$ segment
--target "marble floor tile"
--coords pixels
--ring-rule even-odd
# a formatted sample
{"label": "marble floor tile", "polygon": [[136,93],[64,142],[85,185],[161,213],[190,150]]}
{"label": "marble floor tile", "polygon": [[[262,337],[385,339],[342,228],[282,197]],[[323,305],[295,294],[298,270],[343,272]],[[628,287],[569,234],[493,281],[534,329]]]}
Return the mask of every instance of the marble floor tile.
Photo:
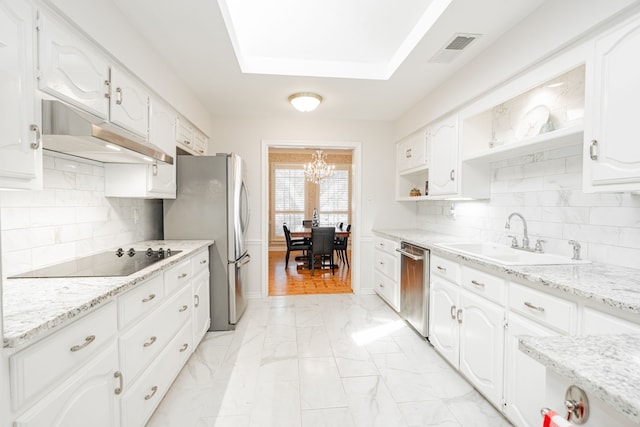
{"label": "marble floor tile", "polygon": [[276,297],[249,301],[248,308],[234,331],[208,333],[187,362],[147,425],[151,427],[352,427],[356,426],[413,427],[421,426],[462,427],[510,426],[508,422],[422,338],[376,295],[335,294]]}

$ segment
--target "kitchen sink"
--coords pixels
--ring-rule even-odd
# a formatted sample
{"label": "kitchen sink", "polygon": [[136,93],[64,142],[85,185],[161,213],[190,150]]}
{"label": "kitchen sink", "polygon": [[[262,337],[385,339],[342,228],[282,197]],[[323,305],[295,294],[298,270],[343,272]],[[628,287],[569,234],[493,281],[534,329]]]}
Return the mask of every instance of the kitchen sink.
{"label": "kitchen sink", "polygon": [[503,265],[552,265],[575,264],[581,264],[590,263],[590,261],[584,260],[576,260],[558,255],[525,251],[512,248],[508,246],[490,243],[442,243],[436,245],[444,249],[463,254],[468,255]]}

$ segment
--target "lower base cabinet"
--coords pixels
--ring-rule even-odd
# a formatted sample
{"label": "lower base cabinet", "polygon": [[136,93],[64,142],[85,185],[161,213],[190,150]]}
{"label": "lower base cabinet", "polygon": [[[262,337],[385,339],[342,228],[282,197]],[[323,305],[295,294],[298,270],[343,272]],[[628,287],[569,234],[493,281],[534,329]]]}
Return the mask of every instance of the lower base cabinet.
{"label": "lower base cabinet", "polygon": [[119,425],[118,397],[114,391],[119,385],[118,381],[114,374],[118,369],[118,356],[117,345],[113,343],[99,353],[86,365],[69,378],[60,386],[49,393],[41,401],[15,420],[14,427],[65,427],[74,426],[113,427]]}
{"label": "lower base cabinet", "polygon": [[519,350],[518,337],[523,335],[539,337],[557,335],[549,329],[513,313],[509,313],[506,337],[506,356],[505,413],[514,424],[521,427],[539,427],[541,423],[540,408],[540,402],[545,401],[545,378],[546,368],[541,364]]}

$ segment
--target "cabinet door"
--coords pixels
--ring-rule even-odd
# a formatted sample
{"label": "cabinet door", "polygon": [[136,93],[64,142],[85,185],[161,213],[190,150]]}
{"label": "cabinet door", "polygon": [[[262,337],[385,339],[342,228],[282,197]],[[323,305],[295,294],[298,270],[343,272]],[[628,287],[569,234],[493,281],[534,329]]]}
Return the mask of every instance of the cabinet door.
{"label": "cabinet door", "polygon": [[640,63],[637,58],[640,47],[640,19],[636,19],[595,42],[595,49],[590,68],[592,96],[587,96],[587,116],[585,122],[589,124],[585,138],[585,171],[590,172],[591,184],[595,186],[602,186],[618,184],[627,184],[617,189],[636,190],[640,189],[640,146],[638,140],[636,100],[640,97]]}
{"label": "cabinet door", "polygon": [[544,407],[545,399],[545,381],[546,367],[519,350],[518,345],[518,337],[524,335],[537,337],[555,335],[552,331],[513,313],[509,313],[506,341],[506,367],[505,398],[506,402],[505,411],[510,420],[520,427],[538,427],[540,423],[540,408]]}
{"label": "cabinet door", "polygon": [[110,121],[140,136],[146,140],[148,136],[149,124],[149,96],[145,89],[131,77],[115,67],[111,67],[111,80],[112,92],[110,100]]}
{"label": "cabinet door", "polygon": [[39,57],[40,67],[39,86],[41,90],[78,107],[96,116],[106,120],[109,114],[109,62],[88,43],[56,21],[41,16],[38,33],[39,41]]}
{"label": "cabinet door", "polygon": [[207,155],[208,151],[208,138],[202,133],[198,131],[195,131],[194,137],[195,141],[195,146],[196,152],[200,155]]}
{"label": "cabinet door", "polygon": [[430,148],[429,195],[435,195],[456,194],[458,190],[458,129],[457,116],[453,116],[432,127],[428,134],[428,144]]}
{"label": "cabinet door", "polygon": [[500,405],[503,391],[504,329],[504,312],[502,308],[480,297],[463,290],[460,299],[460,305],[462,309],[462,316],[460,326],[460,369],[478,390],[482,392],[487,398],[496,405]]}
{"label": "cabinet door", "polygon": [[36,405],[17,418],[14,424],[17,427],[59,427],[76,426],[113,427],[119,425],[119,412],[115,390],[120,385],[114,375],[118,368],[118,362],[117,347],[115,343],[96,355],[87,365],[83,367],[72,377],[63,383],[63,385],[50,393]]}
{"label": "cabinet door", "polygon": [[21,2],[0,0],[0,113],[3,117],[0,121],[0,188],[35,189],[41,186],[42,152],[40,141],[40,132],[34,108],[35,97],[33,83],[34,76],[33,37],[33,11],[27,2]]}
{"label": "cabinet door", "polygon": [[193,342],[195,347],[199,343],[208,329],[210,324],[209,282],[210,275],[208,269],[200,273],[192,280],[194,304],[194,316],[193,329],[194,337]]}
{"label": "cabinet door", "polygon": [[175,125],[177,115],[167,106],[159,101],[154,100],[151,106],[151,110],[149,134],[149,142],[174,157],[174,164],[170,165],[159,162],[148,166],[148,191],[151,193],[158,193],[171,198],[176,198],[176,179],[175,156],[176,152],[174,134],[175,136]]}
{"label": "cabinet door", "polygon": [[432,277],[431,282],[430,297],[429,320],[429,340],[443,357],[449,361],[454,367],[458,368],[459,346],[459,325],[457,320],[459,292],[456,286],[438,277]]}

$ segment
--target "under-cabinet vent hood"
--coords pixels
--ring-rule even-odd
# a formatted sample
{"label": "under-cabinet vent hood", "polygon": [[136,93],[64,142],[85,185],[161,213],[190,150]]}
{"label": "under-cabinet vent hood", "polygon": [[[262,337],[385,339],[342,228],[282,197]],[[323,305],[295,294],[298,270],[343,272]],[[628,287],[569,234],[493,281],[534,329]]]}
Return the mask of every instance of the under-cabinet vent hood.
{"label": "under-cabinet vent hood", "polygon": [[141,139],[99,118],[58,101],[42,100],[42,109],[43,148],[49,150],[104,163],[151,163],[158,161],[173,165],[174,160],[172,156],[162,151]]}

